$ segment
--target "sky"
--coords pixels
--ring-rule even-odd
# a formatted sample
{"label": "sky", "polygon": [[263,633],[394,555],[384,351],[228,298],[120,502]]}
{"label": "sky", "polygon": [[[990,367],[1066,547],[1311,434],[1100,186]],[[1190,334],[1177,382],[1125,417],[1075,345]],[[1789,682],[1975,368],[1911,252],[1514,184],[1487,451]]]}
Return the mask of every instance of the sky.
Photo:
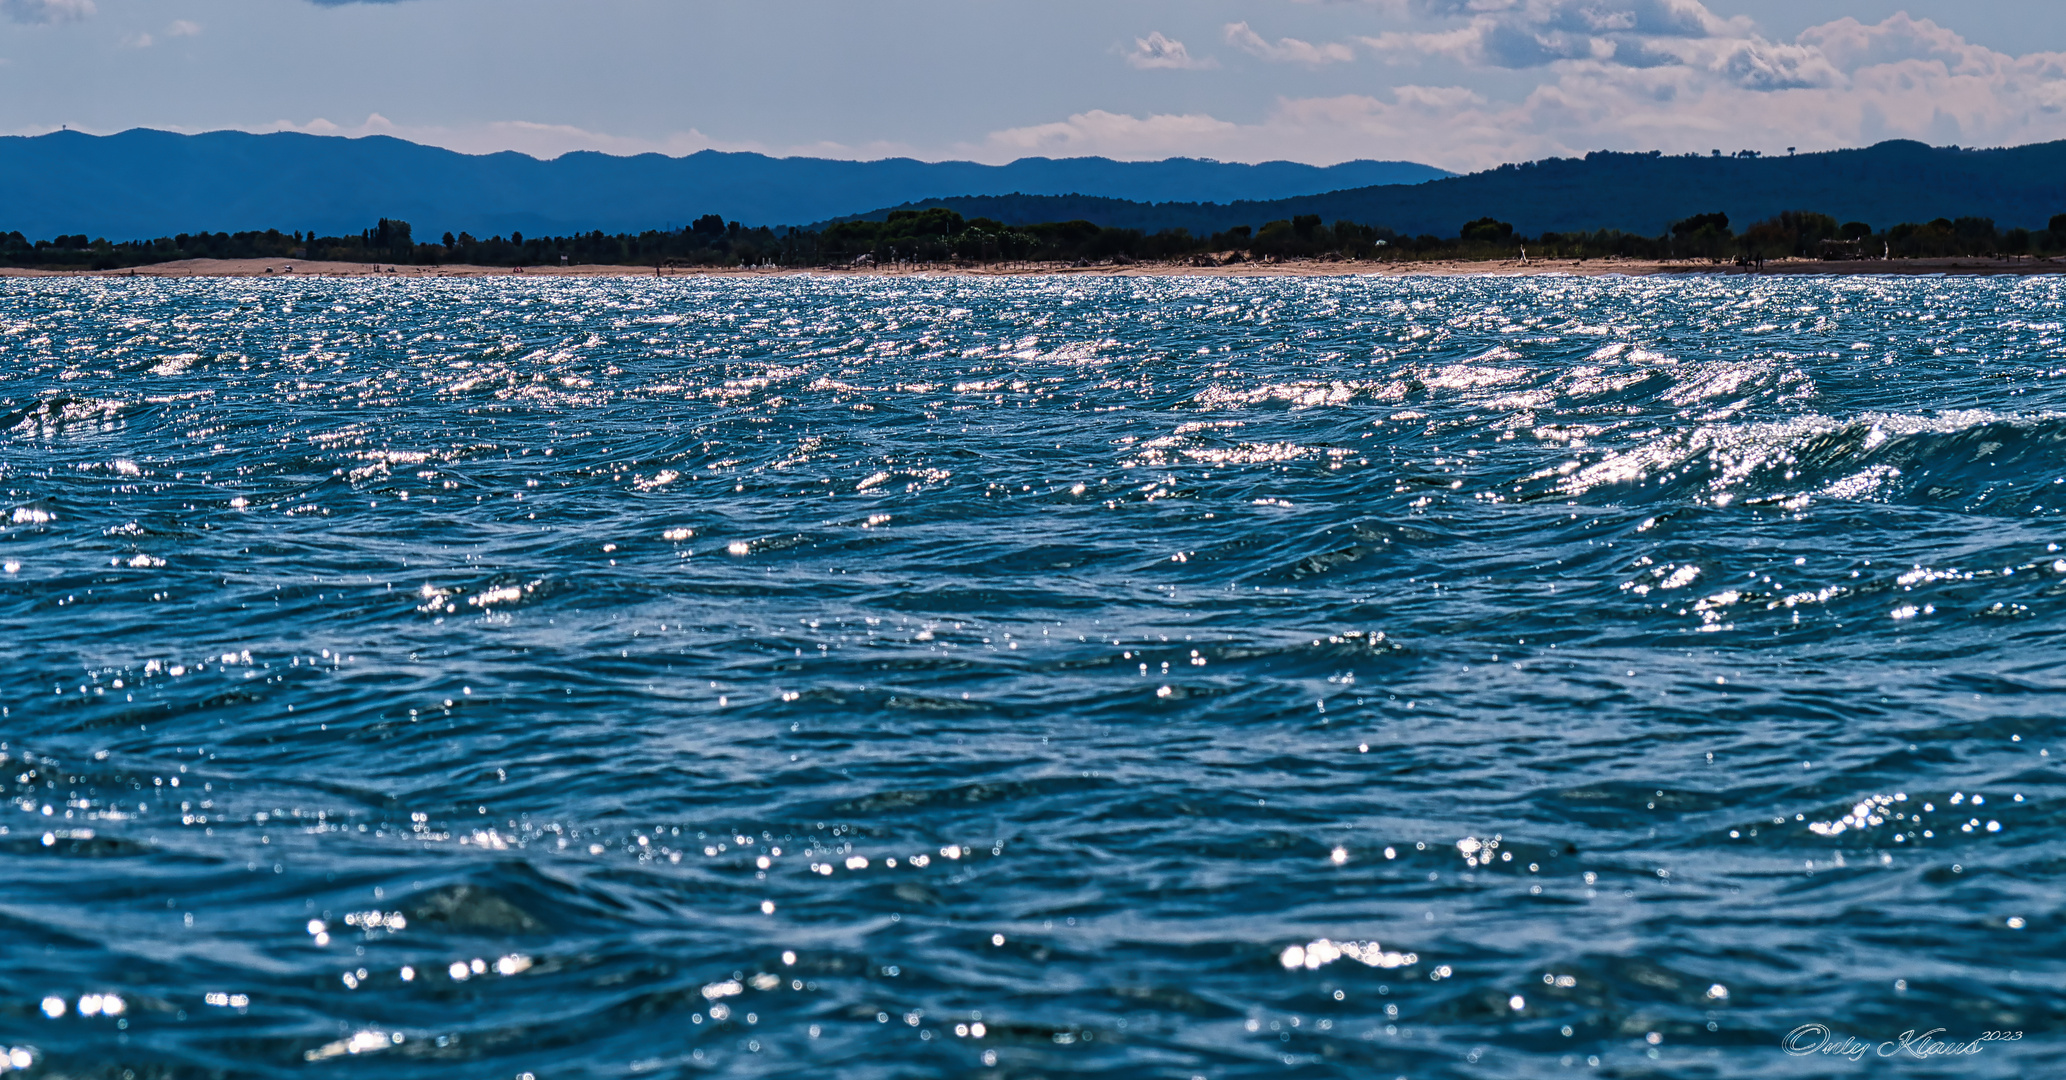
{"label": "sky", "polygon": [[683,154],[710,148],[846,158],[908,157],[1004,162],[1023,156],[1204,157],[1231,161],[1409,159],[1461,171],[1598,149],[1786,153],[1913,138],[1939,145],[1998,146],[2066,138],[2066,10],[2055,0],[980,0],[0,0],[0,133],[39,134],[65,126],[103,134],[135,127],[392,135],[472,153],[511,149],[547,158],[573,150]]}

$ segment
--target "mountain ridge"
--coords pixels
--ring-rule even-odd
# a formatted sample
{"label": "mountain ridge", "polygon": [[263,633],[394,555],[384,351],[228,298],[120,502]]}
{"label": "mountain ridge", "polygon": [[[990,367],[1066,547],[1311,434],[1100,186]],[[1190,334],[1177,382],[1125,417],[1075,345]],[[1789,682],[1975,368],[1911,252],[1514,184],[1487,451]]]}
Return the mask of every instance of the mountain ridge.
{"label": "mountain ridge", "polygon": [[105,137],[75,132],[0,137],[0,228],[37,236],[83,232],[118,240],[187,232],[276,228],[354,234],[382,217],[409,220],[422,232],[469,231],[485,236],[513,232],[634,231],[683,224],[709,213],[755,225],[798,225],[946,190],[977,195],[1017,190],[1041,194],[1077,193],[1152,200],[1227,200],[1260,195],[1275,197],[1450,176],[1445,171],[1409,162],[1358,161],[1323,167],[1287,162],[1245,164],[1181,158],[1126,163],[1103,158],[1024,158],[1002,166],[895,158],[864,162],[707,150],[677,158],[654,153],[623,157],[582,150],[546,160],[511,151],[475,156],[380,135],[349,139],[300,133],[213,132],[189,135],[138,128]]}
{"label": "mountain ridge", "polygon": [[1964,216],[1989,217],[2005,227],[2043,228],[2052,215],[2066,212],[2066,140],[1982,151],[1892,139],[1869,147],[1780,157],[1703,157],[1597,151],[1580,158],[1554,158],[1408,185],[1387,185],[1269,200],[1152,203],[1077,195],[957,196],[918,200],[836,220],[881,220],[893,211],[945,207],[970,218],[987,217],[1012,225],[1082,219],[1103,226],[1153,232],[1181,227],[1199,236],[1308,214],[1415,234],[1454,237],[1464,223],[1488,216],[1510,223],[1523,235],[1612,229],[1656,237],[1674,222],[1702,213],[1722,211],[1741,227],[1788,210],[1810,210],[1884,227],[1900,222]]}

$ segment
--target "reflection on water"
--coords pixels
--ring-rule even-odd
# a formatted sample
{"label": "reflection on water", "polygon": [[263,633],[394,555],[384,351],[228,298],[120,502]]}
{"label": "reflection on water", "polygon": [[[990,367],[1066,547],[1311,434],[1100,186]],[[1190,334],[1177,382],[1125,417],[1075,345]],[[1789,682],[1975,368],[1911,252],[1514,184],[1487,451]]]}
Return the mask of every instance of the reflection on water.
{"label": "reflection on water", "polygon": [[1983,1041],[1959,1074],[2021,1077],[2058,1054],[2060,600],[2066,592],[2066,352],[2053,280],[832,280],[766,281],[9,281],[0,297],[0,749],[0,870],[0,1070],[60,1075],[913,1075],[1312,1076],[1823,1075],[1828,1057],[1788,1057],[1780,1038],[1806,1022],[1876,1043],[1912,1028]]}

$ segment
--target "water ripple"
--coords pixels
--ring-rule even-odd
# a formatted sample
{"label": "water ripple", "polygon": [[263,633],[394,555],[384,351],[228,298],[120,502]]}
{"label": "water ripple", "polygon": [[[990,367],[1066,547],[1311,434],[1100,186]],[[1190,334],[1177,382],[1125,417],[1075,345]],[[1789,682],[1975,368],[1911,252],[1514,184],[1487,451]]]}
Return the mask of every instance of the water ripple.
{"label": "water ripple", "polygon": [[1913,1028],[1976,1044],[1960,1075],[2025,1076],[2058,1054],[2061,598],[2066,592],[2066,352],[2054,279],[1218,279],[8,281],[0,291],[0,622],[15,647],[0,666],[1,898],[0,1067],[66,1075],[847,1075],[1331,1076],[1820,1075],[1831,1059],[1787,1057],[1780,1040],[1805,1023],[1877,1045]]}

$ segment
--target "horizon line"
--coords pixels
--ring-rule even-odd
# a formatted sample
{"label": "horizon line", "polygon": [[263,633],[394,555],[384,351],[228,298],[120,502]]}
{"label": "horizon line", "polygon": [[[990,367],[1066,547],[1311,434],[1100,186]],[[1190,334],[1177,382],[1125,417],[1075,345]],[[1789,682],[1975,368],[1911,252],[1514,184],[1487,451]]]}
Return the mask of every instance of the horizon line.
{"label": "horizon line", "polygon": [[278,129],[261,131],[230,127],[193,131],[138,125],[107,133],[62,125],[56,130],[33,134],[15,133],[0,135],[0,140],[32,140],[71,135],[105,140],[139,132],[189,138],[217,135],[241,135],[257,138],[281,136],[356,142],[382,139],[471,158],[516,155],[546,164],[581,154],[619,160],[654,157],[677,162],[706,154],[761,158],[773,161],[811,161],[850,164],[909,162],[926,165],[962,165],[999,170],[1024,162],[1100,161],[1121,165],[1147,165],[1181,161],[1255,168],[1271,165],[1287,165],[1323,171],[1356,164],[1407,165],[1443,173],[1447,179],[1548,162],[1582,160],[1595,154],[1682,158],[1774,160],[1867,150],[1892,144],[1913,144],[1939,151],[1972,152],[2005,151],[2062,142],[2066,139],[1983,147],[1932,143],[1910,138],[1890,138],[1867,144],[1820,148],[1776,154],[1748,148],[1726,153],[1718,151],[1669,153],[1659,150],[1621,150],[1599,147],[1569,157],[1556,155],[1505,162],[1465,172],[1406,158],[1352,158],[1324,165],[1284,158],[1244,161],[1187,155],[1134,159],[1116,158],[1098,154],[1063,157],[1029,155],[994,164],[965,157],[928,158],[911,154],[893,154],[876,157],[840,157],[709,146],[679,155],[655,149],[626,154],[588,148],[572,149],[547,157],[514,148],[475,152],[382,132],[351,134]]}
{"label": "horizon line", "polygon": [[778,161],[803,160],[858,164],[909,160],[921,164],[959,164],[1001,169],[1024,161],[1102,161],[1118,164],[1157,164],[1174,161],[1240,166],[1289,165],[1322,170],[1357,164],[1408,165],[1438,171],[1455,177],[1468,174],[1411,159],[1352,158],[1324,165],[1284,158],[1271,158],[1253,162],[1189,155],[1136,159],[1116,158],[1098,154],[1063,157],[1029,155],[994,164],[963,157],[928,158],[911,154],[888,154],[877,157],[837,157],[800,153],[772,153],[762,150],[734,150],[711,146],[677,155],[654,149],[627,154],[584,148],[567,150],[548,157],[512,148],[478,152],[459,149],[382,132],[351,134],[280,129],[262,131],[230,127],[193,131],[138,125],[114,131],[97,131],[61,125],[59,129],[31,134],[17,132],[0,135],[0,139],[34,140],[68,135],[104,139],[140,132],[195,138],[216,135],[242,135],[254,137],[302,137],[353,142],[383,139],[468,157],[521,156],[548,163],[576,155],[593,155],[621,160],[645,157],[658,157],[677,161],[705,154],[759,157]]}

